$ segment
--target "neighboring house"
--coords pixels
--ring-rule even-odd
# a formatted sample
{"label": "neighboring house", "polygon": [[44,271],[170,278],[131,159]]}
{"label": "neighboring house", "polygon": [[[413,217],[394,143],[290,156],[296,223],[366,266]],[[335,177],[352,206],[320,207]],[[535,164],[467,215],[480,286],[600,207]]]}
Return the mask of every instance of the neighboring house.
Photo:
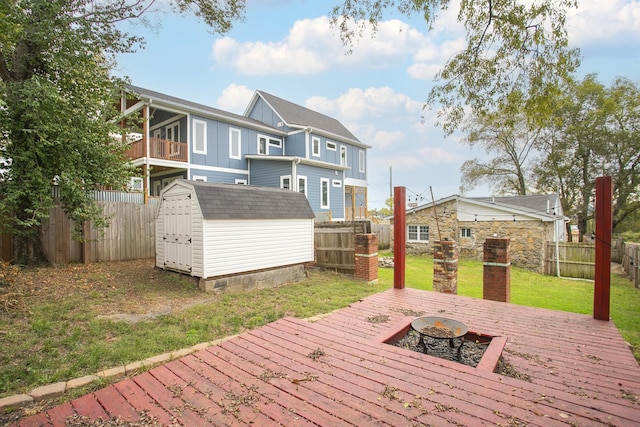
{"label": "neighboring house", "polygon": [[290,189],[305,194],[317,218],[332,220],[347,220],[367,217],[366,161],[368,145],[362,143],[338,120],[257,90],[243,116],[134,86],[129,86],[121,101],[122,111],[128,116],[140,115],[142,124],[139,130],[128,135],[131,146],[129,155],[134,165],[142,169],[142,179],[132,183],[134,187],[139,186],[147,196],[158,196],[163,188],[177,178],[198,181],[243,184]]}
{"label": "neighboring house", "polygon": [[510,239],[510,257],[512,265],[543,273],[545,253],[545,245],[547,241],[566,241],[566,223],[569,219],[564,216],[558,194],[506,197],[465,197],[454,195],[406,211],[407,236],[407,249],[410,254],[433,253],[432,242],[447,239],[456,240],[460,258],[483,259],[483,246],[487,237],[506,237]]}

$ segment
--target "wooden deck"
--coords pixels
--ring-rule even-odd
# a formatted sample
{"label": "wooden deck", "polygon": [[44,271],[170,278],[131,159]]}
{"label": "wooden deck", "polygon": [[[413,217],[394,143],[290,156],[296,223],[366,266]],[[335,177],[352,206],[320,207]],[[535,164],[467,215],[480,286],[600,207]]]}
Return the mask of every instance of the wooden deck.
{"label": "wooden deck", "polygon": [[[161,424],[204,425],[317,425],[321,426],[358,425],[421,426],[425,425],[578,426],[640,426],[640,367],[612,322],[596,321],[590,316],[532,308],[410,289],[400,290],[391,289],[363,300],[315,322],[286,318],[164,365],[23,421],[19,425],[63,425],[66,417],[77,413],[94,419],[116,417],[136,422],[143,413],[156,417]],[[407,317],[418,317],[417,313],[447,317],[463,321],[471,331],[507,338],[502,356],[521,380],[380,343],[380,339],[407,322]]]}

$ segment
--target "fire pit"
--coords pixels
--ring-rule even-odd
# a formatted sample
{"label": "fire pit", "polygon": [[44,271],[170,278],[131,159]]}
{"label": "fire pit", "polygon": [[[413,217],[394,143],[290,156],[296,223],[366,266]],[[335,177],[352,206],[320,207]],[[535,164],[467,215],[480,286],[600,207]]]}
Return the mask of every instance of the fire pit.
{"label": "fire pit", "polygon": [[468,328],[462,323],[452,319],[441,317],[420,317],[411,322],[411,328],[420,335],[420,339],[419,343],[424,350],[424,354],[428,354],[427,347],[425,341],[425,337],[438,340],[448,339],[450,348],[454,349],[454,339],[461,338],[460,343],[457,349],[457,359],[460,360],[462,347],[465,341],[463,336],[468,333]]}

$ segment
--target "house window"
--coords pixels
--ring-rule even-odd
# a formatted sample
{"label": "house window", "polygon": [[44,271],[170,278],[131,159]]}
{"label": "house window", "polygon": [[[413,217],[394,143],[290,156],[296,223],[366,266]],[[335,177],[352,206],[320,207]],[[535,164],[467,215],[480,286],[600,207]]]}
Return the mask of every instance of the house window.
{"label": "house window", "polygon": [[263,155],[264,155],[268,154],[267,139],[265,136],[260,136],[259,134],[258,138],[257,147],[257,153]]}
{"label": "house window", "polygon": [[200,154],[207,154],[207,149],[206,140],[207,138],[206,133],[207,129],[205,121],[194,119],[193,122],[193,152]]}
{"label": "house window", "polygon": [[305,176],[298,176],[298,192],[305,194],[306,197],[307,191],[307,177]]}
{"label": "house window", "polygon": [[341,145],[340,148],[340,165],[345,166],[347,165],[347,147],[343,145]]}
{"label": "house window", "polygon": [[472,237],[472,233],[471,228],[461,228],[460,231],[460,236],[464,238],[468,238]]}
{"label": "house window", "polygon": [[365,173],[365,154],[364,150],[360,150],[359,153],[359,172],[361,173]]}
{"label": "house window", "polygon": [[316,137],[313,137],[312,140],[312,155],[318,157],[320,156],[320,139]]}
{"label": "house window", "polygon": [[229,131],[229,157],[232,159],[241,159],[240,149],[241,145],[241,138],[240,129],[230,128]]}
{"label": "house window", "polygon": [[290,190],[291,188],[291,176],[281,176],[280,179],[280,186],[281,188]]}
{"label": "house window", "polygon": [[327,149],[332,151],[336,151],[337,147],[336,143],[328,141],[326,143],[326,147]]}
{"label": "house window", "polygon": [[407,234],[407,241],[429,241],[429,226],[423,225],[408,225]]}
{"label": "house window", "polygon": [[327,179],[321,179],[321,209],[329,209],[330,192],[329,184],[329,180]]}
{"label": "house window", "polygon": [[179,122],[176,122],[166,126],[165,130],[166,136],[165,140],[166,139],[170,141],[178,142],[180,138],[179,136],[180,134],[180,127]]}
{"label": "house window", "polygon": [[282,140],[279,139],[269,138],[268,142],[270,146],[272,146],[280,148],[282,147]]}

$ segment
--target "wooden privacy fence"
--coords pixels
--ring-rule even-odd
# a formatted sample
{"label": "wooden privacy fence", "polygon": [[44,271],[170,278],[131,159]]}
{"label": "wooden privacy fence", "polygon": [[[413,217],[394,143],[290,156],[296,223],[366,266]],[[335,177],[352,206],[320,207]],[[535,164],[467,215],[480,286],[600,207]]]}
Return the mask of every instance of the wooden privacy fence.
{"label": "wooden privacy fence", "polygon": [[[582,243],[558,242],[556,246],[556,242],[546,242],[545,255],[545,265],[544,272],[548,275],[557,275],[557,265],[559,265],[560,271],[560,275],[564,277],[594,279],[595,275],[595,245],[590,243]],[[558,253],[556,258],[556,247]]]}
{"label": "wooden privacy fence", "polygon": [[615,245],[620,255],[620,263],[630,279],[636,288],[640,288],[640,243],[627,243],[620,241]]}
{"label": "wooden privacy fence", "polygon": [[368,221],[356,221],[355,223],[351,222],[316,222],[314,229],[314,244],[316,265],[326,268],[329,268],[344,272],[355,273],[355,234],[370,233],[372,224]]}
{"label": "wooden privacy fence", "polygon": [[[557,275],[556,270],[556,265],[560,264],[560,275],[564,277],[580,278],[591,279],[595,279],[595,244],[591,243],[582,243],[558,242],[559,263],[556,262],[556,242],[546,242],[545,255],[545,274],[550,275]],[[636,278],[638,271],[632,267],[637,266],[637,262],[633,263],[640,255],[637,248],[638,244],[627,244],[619,240],[613,240],[611,248],[611,261],[621,264],[631,279],[638,286],[640,278]]]}
{"label": "wooden privacy fence", "polygon": [[[110,226],[101,230],[94,227],[90,224],[85,224],[83,228],[84,244],[72,238],[74,225],[60,207],[51,209],[49,219],[42,227],[42,243],[50,262],[55,263],[115,261],[155,258],[155,213],[158,206],[134,203],[112,202],[97,202],[104,215],[111,217]],[[10,246],[3,243],[0,247],[2,260],[10,256]]]}
{"label": "wooden privacy fence", "polygon": [[390,249],[390,231],[391,229],[390,224],[381,224],[371,223],[371,233],[377,234],[378,242],[378,250],[386,249]]}

